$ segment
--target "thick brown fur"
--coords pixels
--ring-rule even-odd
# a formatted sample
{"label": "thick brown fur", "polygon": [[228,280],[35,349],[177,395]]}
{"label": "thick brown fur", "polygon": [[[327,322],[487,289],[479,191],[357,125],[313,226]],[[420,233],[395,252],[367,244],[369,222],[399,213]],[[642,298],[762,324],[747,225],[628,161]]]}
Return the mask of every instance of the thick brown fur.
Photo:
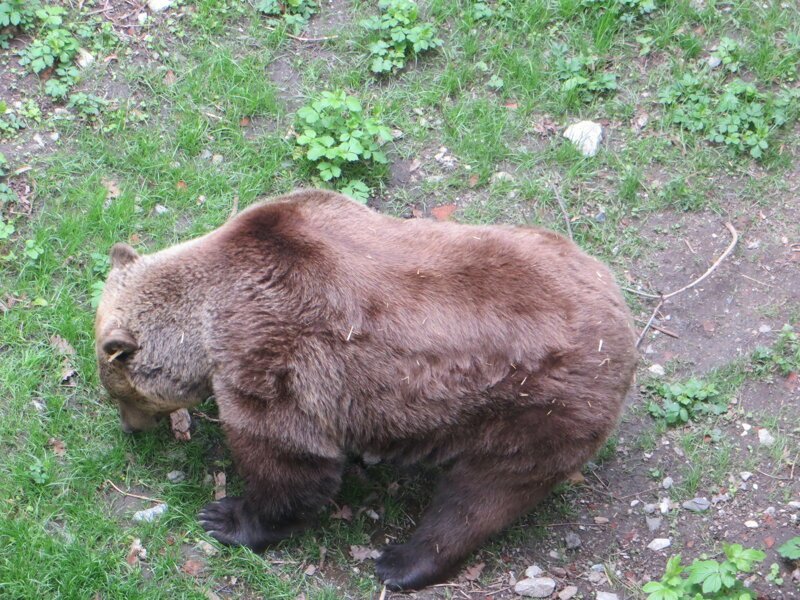
{"label": "thick brown fur", "polygon": [[246,495],[210,504],[200,514],[201,523],[215,539],[260,550],[301,528],[337,491],[346,454],[367,453],[406,465],[425,460],[446,468],[431,505],[407,542],[386,547],[377,562],[377,573],[391,589],[415,589],[446,579],[479,544],[531,509],[551,488],[586,462],[614,429],[637,359],[629,313],[609,270],[560,235],[539,229],[401,220],[382,215],[329,191],[301,191],[252,207],[209,235],[151,255],[139,256],[129,247],[117,244],[112,252],[113,265],[96,319],[97,352],[103,383],[118,401],[125,430],[151,428],[157,417],[215,395],[227,440],[246,487]]}

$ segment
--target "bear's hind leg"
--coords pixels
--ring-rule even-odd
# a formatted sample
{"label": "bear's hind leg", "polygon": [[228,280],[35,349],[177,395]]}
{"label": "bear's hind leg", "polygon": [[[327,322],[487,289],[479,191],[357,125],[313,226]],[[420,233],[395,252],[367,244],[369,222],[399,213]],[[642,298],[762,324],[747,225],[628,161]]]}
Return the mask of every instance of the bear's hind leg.
{"label": "bear's hind leg", "polygon": [[305,454],[294,453],[279,449],[279,445],[228,429],[228,438],[237,469],[246,482],[246,494],[242,497],[228,497],[205,506],[198,515],[200,523],[209,534],[223,544],[247,546],[258,552],[302,529],[315,514],[338,490],[344,461]]}
{"label": "bear's hind leg", "polygon": [[456,464],[440,481],[431,504],[426,510],[418,527],[406,543],[386,546],[375,564],[378,575],[388,588],[396,591],[418,589],[443,581],[454,574],[464,560],[488,538],[506,527],[527,512],[550,492],[557,480],[538,481],[517,473],[498,473],[496,465],[463,460]]}

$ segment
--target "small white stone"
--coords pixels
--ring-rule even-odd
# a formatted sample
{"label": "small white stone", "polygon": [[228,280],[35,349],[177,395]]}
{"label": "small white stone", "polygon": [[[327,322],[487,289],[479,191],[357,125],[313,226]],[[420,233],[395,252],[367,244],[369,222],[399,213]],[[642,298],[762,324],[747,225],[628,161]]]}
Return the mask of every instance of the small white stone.
{"label": "small white stone", "polygon": [[669,512],[671,504],[669,498],[662,498],[662,499],[659,504],[659,509],[662,514],[665,514]]}
{"label": "small white stone", "polygon": [[573,142],[578,148],[584,156],[591,157],[597,154],[603,135],[603,131],[602,126],[598,123],[590,121],[581,121],[571,125],[564,131],[563,136]]}
{"label": "small white stone", "polygon": [[147,13],[143,12],[140,12],[137,16],[137,20],[139,24],[139,25],[143,25],[147,22],[148,17]]}
{"label": "small white stone", "polygon": [[48,137],[54,142],[59,140],[60,136],[61,135],[57,132],[51,132]]}
{"label": "small white stone", "polygon": [[168,8],[173,4],[173,0],[148,0],[147,4],[149,9],[153,12],[160,12]]}
{"label": "small white stone", "polygon": [[663,366],[659,364],[653,364],[647,369],[651,374],[657,377],[661,377],[665,376],[665,370]]}
{"label": "small white stone", "polygon": [[166,476],[169,481],[173,483],[179,483],[185,480],[186,475],[183,471],[177,470],[169,472]]}
{"label": "small white stone", "polygon": [[739,473],[741,480],[743,481],[747,481],[751,478],[753,474],[747,471],[743,471]]}
{"label": "small white stone", "polygon": [[614,593],[598,591],[596,594],[596,600],[619,600],[618,595]]}
{"label": "small white stone", "polygon": [[76,61],[79,67],[85,68],[91,65],[95,60],[94,56],[86,50],[82,48],[79,48],[78,53],[78,57]]}
{"label": "small white stone", "polygon": [[514,588],[515,593],[523,596],[537,598],[547,598],[555,591],[556,584],[555,580],[547,577],[531,578],[517,582]]}
{"label": "small white stone", "polygon": [[758,435],[759,443],[763,446],[767,446],[767,447],[771,446],[775,443],[775,439],[770,433],[767,429],[758,429]]}
{"label": "small white stone", "polygon": [[161,215],[165,214],[170,211],[167,207],[161,204],[157,204],[154,208],[154,212],[159,215]]}
{"label": "small white stone", "polygon": [[491,176],[490,181],[494,183],[505,181],[511,182],[515,180],[513,175],[505,171],[498,171]]}
{"label": "small white stone", "polygon": [[771,330],[771,326],[767,324],[763,324],[759,326],[759,332],[762,333],[769,333]]}
{"label": "small white stone", "polygon": [[722,62],[721,59],[716,56],[711,56],[707,57],[706,61],[709,68],[714,69],[720,66]]}
{"label": "small white stone", "polygon": [[141,522],[151,522],[155,520],[166,512],[168,508],[167,503],[161,503],[151,508],[135,512],[132,518],[134,521]]}
{"label": "small white stone", "polygon": [[671,540],[667,538],[656,538],[648,544],[647,548],[653,551],[659,551],[665,549],[671,545]]}
{"label": "small white stone", "polygon": [[673,479],[671,477],[667,477],[663,479],[662,483],[662,487],[666,490],[667,490],[673,487],[673,483],[674,483]]}
{"label": "small white stone", "polygon": [[800,509],[800,501],[790,501],[788,504],[789,507],[796,509]]}
{"label": "small white stone", "polygon": [[752,520],[744,521],[744,525],[748,528],[754,529],[759,527],[759,525],[756,521]]}
{"label": "small white stone", "polygon": [[224,159],[222,155],[220,154],[214,154],[212,157],[212,163],[215,164],[220,164],[222,163]]}
{"label": "small white stone", "polygon": [[525,574],[525,578],[533,578],[537,577],[543,573],[543,570],[537,565],[532,565],[526,569]]}

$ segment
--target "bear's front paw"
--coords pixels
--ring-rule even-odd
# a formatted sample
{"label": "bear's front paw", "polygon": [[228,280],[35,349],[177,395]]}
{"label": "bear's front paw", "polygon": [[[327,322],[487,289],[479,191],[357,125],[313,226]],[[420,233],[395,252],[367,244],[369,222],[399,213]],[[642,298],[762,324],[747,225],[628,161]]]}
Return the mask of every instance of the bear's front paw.
{"label": "bear's front paw", "polygon": [[288,533],[278,526],[272,525],[265,525],[259,515],[247,510],[245,500],[240,497],[227,497],[222,500],[210,503],[201,510],[198,516],[200,523],[210,536],[222,543],[231,546],[239,545],[246,546],[257,552],[263,551],[267,546],[287,537]]}
{"label": "bear's front paw", "polygon": [[432,584],[441,582],[447,578],[449,570],[442,567],[436,557],[432,556],[423,549],[412,543],[386,546],[382,551],[381,555],[376,561],[376,571],[378,576],[388,589],[393,591],[410,590],[418,590]]}

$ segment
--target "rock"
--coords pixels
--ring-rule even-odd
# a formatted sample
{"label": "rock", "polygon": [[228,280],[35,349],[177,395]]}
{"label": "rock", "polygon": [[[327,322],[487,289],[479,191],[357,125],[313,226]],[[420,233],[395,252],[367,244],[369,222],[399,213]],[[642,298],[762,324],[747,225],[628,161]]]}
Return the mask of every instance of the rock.
{"label": "rock", "polygon": [[95,57],[89,52],[83,48],[78,48],[78,56],[76,60],[77,63],[80,68],[85,68],[89,66],[95,62]]}
{"label": "rock", "polygon": [[575,596],[578,592],[578,588],[575,586],[567,586],[558,593],[559,600],[569,600]]}
{"label": "rock", "polygon": [[537,565],[532,565],[526,569],[525,574],[525,578],[535,578],[541,575],[544,571]]}
{"label": "rock", "polygon": [[550,567],[549,572],[553,575],[560,578],[564,578],[568,575],[566,569],[559,567]]}
{"label": "rock", "polygon": [[154,211],[157,215],[161,215],[165,214],[170,211],[167,207],[161,204],[156,204],[155,208],[154,206]]}
{"label": "rock", "polygon": [[597,516],[595,517],[594,518],[594,522],[601,525],[604,524],[608,524],[610,520],[606,517],[601,516]]}
{"label": "rock", "polygon": [[663,366],[659,364],[653,364],[647,369],[651,374],[657,377],[661,377],[665,376],[665,370]]}
{"label": "rock", "polygon": [[172,4],[174,0],[148,0],[147,5],[149,9],[153,12],[160,12],[169,8]]}
{"label": "rock", "polygon": [[582,541],[579,535],[573,532],[566,533],[565,540],[566,546],[568,550],[573,550],[577,549],[582,545]]}
{"label": "rock", "polygon": [[596,214],[594,218],[599,223],[604,223],[606,220],[606,216],[605,212],[601,210],[601,211]]}
{"label": "rock", "polygon": [[667,538],[656,538],[648,544],[647,548],[653,551],[659,551],[665,549],[671,545],[671,540]]}
{"label": "rock", "polygon": [[775,438],[771,435],[767,429],[758,429],[758,437],[760,445],[769,447],[775,443]]}
{"label": "rock", "polygon": [[653,514],[658,508],[658,504],[648,503],[644,505],[643,509],[646,514]]}
{"label": "rock", "polygon": [[140,12],[137,16],[137,20],[139,24],[139,25],[143,25],[147,22],[148,17],[147,13],[143,12]]}
{"label": "rock", "polygon": [[597,584],[602,583],[606,581],[606,577],[604,573],[593,571],[591,571],[588,576],[589,581],[593,584]]}
{"label": "rock", "polygon": [[662,514],[664,514],[668,513],[671,507],[671,503],[669,499],[670,498],[664,498],[660,501],[659,505],[659,509]]}
{"label": "rock", "polygon": [[523,596],[537,598],[547,598],[555,591],[556,584],[555,580],[547,577],[539,577],[520,580],[514,587],[515,593]]}
{"label": "rock", "polygon": [[800,501],[790,501],[789,503],[788,501],[788,506],[794,509],[800,509]]}
{"label": "rock", "polygon": [[775,507],[771,506],[766,509],[765,509],[763,514],[771,517],[775,517],[776,511]]}
{"label": "rock", "polygon": [[598,563],[596,564],[595,564],[590,567],[591,571],[596,572],[604,573],[605,571],[605,567],[602,563]]}
{"label": "rock", "polygon": [[720,66],[722,62],[720,58],[717,57],[712,55],[712,56],[707,57],[706,62],[710,69],[715,69]]}
{"label": "rock", "polygon": [[655,532],[661,527],[662,521],[661,517],[646,517],[647,526],[650,532]]}
{"label": "rock", "polygon": [[744,521],[744,525],[748,528],[754,529],[759,527],[759,525],[756,521],[752,520]]}
{"label": "rock", "polygon": [[596,594],[596,600],[619,600],[618,595],[614,593],[598,591]]}
{"label": "rock", "polygon": [[695,512],[700,512],[708,510],[710,508],[711,504],[707,498],[703,497],[696,497],[682,504],[683,508]]}
{"label": "rock", "polygon": [[507,181],[508,182],[513,182],[516,178],[511,174],[504,171],[498,171],[492,175],[490,179],[491,183],[495,183]]}
{"label": "rock", "polygon": [[153,522],[167,511],[168,507],[167,503],[161,503],[151,508],[135,512],[133,516],[133,520],[139,522]]}
{"label": "rock", "polygon": [[670,477],[667,477],[663,479],[662,484],[663,489],[667,490],[673,487],[674,480]]}
{"label": "rock", "polygon": [[220,154],[214,154],[211,159],[212,164],[220,164],[222,163],[224,159],[222,155]]}
{"label": "rock", "polygon": [[713,495],[711,501],[713,505],[730,500],[730,496],[727,492],[723,494],[715,496],[714,497]]}
{"label": "rock", "polygon": [[48,137],[54,142],[59,140],[60,136],[61,135],[57,132],[51,132]]}
{"label": "rock", "polygon": [[747,481],[751,478],[753,474],[750,472],[744,471],[739,473],[740,477],[743,481]]}
{"label": "rock", "polygon": [[207,556],[213,556],[218,554],[219,550],[214,546],[206,541],[202,540],[196,544],[196,547]]}
{"label": "rock", "polygon": [[602,126],[598,123],[590,121],[581,121],[571,125],[564,131],[563,136],[575,144],[584,156],[591,157],[597,154],[603,135]]}
{"label": "rock", "polygon": [[212,157],[212,153],[207,149],[203,149],[205,150],[202,150],[199,156],[201,159],[206,160],[210,160]]}
{"label": "rock", "polygon": [[166,476],[169,481],[173,483],[179,483],[185,480],[186,475],[183,471],[175,470],[175,471],[168,472]]}
{"label": "rock", "polygon": [[559,552],[555,550],[551,550],[548,554],[549,557],[555,560],[561,560],[561,556]]}
{"label": "rock", "polygon": [[761,333],[769,333],[771,330],[771,326],[767,324],[763,324],[759,326],[758,331]]}

